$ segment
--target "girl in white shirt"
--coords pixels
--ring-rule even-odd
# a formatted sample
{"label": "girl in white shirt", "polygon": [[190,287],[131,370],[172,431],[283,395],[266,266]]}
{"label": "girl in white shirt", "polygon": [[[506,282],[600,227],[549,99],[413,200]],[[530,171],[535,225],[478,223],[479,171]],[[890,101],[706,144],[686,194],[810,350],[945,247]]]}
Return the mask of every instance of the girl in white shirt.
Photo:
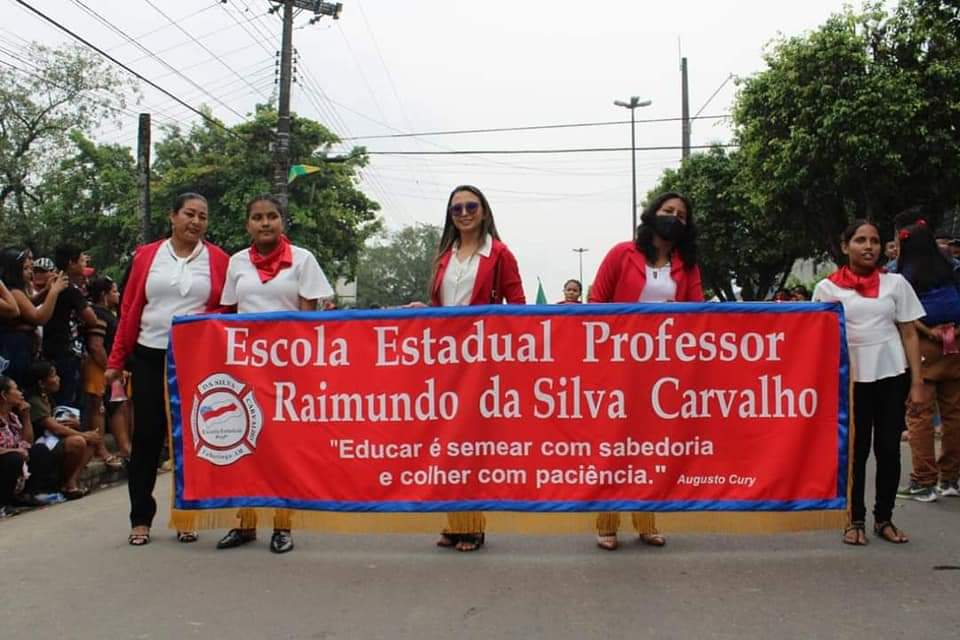
{"label": "girl in white shirt", "polygon": [[882,249],[878,227],[867,220],[857,220],[843,232],[841,248],[849,263],[818,284],[813,295],[813,301],[838,302],[843,304],[854,389],[853,407],[854,431],[853,472],[850,493],[850,522],[843,535],[844,544],[866,545],[864,491],[866,462],[870,451],[872,438],[876,461],[876,499],[874,507],[874,533],[885,541],[902,544],[908,542],[907,536],[892,523],[892,514],[900,473],[900,437],[905,427],[905,404],[909,401],[911,407],[919,402],[922,396],[921,363],[915,321],[926,314],[912,287],[902,276],[883,272],[877,265]]}
{"label": "girl in white shirt", "polygon": [[[284,234],[282,206],[272,195],[260,195],[247,204],[246,228],[252,240],[252,246],[231,256],[220,304],[242,313],[277,311],[317,311],[319,300],[333,297],[334,291],[313,254],[308,250],[292,245]],[[217,548],[222,549],[239,546],[256,539],[257,515],[255,509],[239,510],[240,526],[229,531],[218,543]],[[292,511],[285,509],[276,509],[270,548],[274,553],[286,553],[294,548],[291,532]]]}

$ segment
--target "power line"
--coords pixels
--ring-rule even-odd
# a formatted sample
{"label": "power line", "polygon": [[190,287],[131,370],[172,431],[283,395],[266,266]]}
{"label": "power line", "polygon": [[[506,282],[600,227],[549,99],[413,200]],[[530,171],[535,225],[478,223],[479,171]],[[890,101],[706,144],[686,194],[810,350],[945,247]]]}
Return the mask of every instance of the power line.
{"label": "power line", "polygon": [[[428,155],[434,156],[443,155],[512,155],[545,154],[586,153],[603,152],[617,152],[632,151],[632,147],[598,147],[594,148],[528,149],[486,150],[415,151],[367,151],[367,155],[388,155],[405,156]],[[647,147],[636,147],[635,151],[664,151],[681,150],[682,146],[651,146]],[[728,148],[740,146],[736,144],[714,144],[712,145],[696,145],[689,148],[693,149]]]}
{"label": "power line", "polygon": [[[190,37],[193,41],[197,45],[210,55],[235,76],[245,82],[249,88],[259,93],[259,91],[228,64],[218,55],[187,31],[178,23],[173,20],[150,0],[144,0],[147,4],[167,20],[171,24],[186,36]],[[264,98],[263,94],[259,94]]]}
{"label": "power line", "polygon": [[232,135],[241,136],[204,112],[183,101],[176,95],[160,86],[118,60],[102,49],[93,44],[57,21],[32,6],[23,0],[14,0],[19,4],[44,20],[96,52],[139,79],[169,97],[194,113],[210,124],[220,128]]}
{"label": "power line", "polygon": [[[375,135],[369,135],[343,138],[344,141],[349,141],[371,139],[383,139],[466,134],[526,131],[606,126],[630,124],[629,120],[570,123],[547,125],[538,125],[509,127],[451,130],[424,132]],[[683,121],[682,117],[670,117],[666,118],[637,119],[634,123],[655,123]],[[719,114],[715,115],[699,116],[689,119],[721,119],[730,117],[730,114]]]}

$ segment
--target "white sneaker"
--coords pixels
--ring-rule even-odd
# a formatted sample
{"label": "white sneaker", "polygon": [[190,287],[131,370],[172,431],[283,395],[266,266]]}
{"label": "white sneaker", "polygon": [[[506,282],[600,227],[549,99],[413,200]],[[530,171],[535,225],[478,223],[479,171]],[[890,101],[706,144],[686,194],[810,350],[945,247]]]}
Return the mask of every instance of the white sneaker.
{"label": "white sneaker", "polygon": [[960,485],[958,485],[958,481],[943,481],[938,485],[937,490],[938,494],[943,497],[960,497]]}

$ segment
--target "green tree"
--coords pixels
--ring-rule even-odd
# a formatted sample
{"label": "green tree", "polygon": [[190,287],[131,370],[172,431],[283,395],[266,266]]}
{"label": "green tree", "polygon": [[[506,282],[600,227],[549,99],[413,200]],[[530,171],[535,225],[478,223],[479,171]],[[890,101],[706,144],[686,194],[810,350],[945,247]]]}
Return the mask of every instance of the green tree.
{"label": "green tree", "polygon": [[699,232],[698,251],[702,276],[707,296],[713,295],[727,301],[735,299],[734,285],[739,286],[743,300],[760,300],[768,298],[784,281],[801,249],[783,228],[772,226],[757,206],[753,204],[741,179],[740,154],[736,153],[727,154],[723,148],[715,147],[707,152],[693,155],[685,161],[678,170],[667,170],[656,187],[648,195],[648,201],[666,191],[678,191],[689,197],[693,204],[695,223]]}
{"label": "green tree", "polygon": [[873,217],[889,235],[894,214],[917,202],[928,206],[935,224],[940,213],[957,204],[960,184],[960,26],[955,1],[903,0],[893,14],[886,13],[880,3],[868,4],[861,13],[845,10],[811,33],[777,41],[766,56],[767,69],[742,82],[734,110],[735,135],[740,145],[743,182],[750,185],[749,196],[774,228],[789,229],[812,256],[828,251],[838,256],[839,233],[855,217]]}
{"label": "green tree", "polygon": [[85,249],[92,257],[94,267],[118,277],[128,253],[136,243],[139,230],[137,208],[136,162],[128,148],[117,145],[97,145],[75,130],[70,136],[75,146],[74,153],[46,172],[35,193],[37,204],[33,207],[28,234],[28,243],[40,255],[51,255],[57,243],[67,240]]}
{"label": "green tree", "polygon": [[381,307],[395,306],[419,300],[424,301],[428,300],[433,258],[439,243],[441,229],[435,225],[417,224],[394,232],[382,232],[374,243],[363,250],[357,272],[357,305],[363,307],[377,305]]}
{"label": "green tree", "polygon": [[135,86],[120,76],[114,69],[78,47],[55,49],[33,44],[28,46],[20,57],[23,62],[23,68],[0,67],[0,223],[13,240],[23,240],[29,233],[31,209],[40,203],[42,197],[38,194],[44,174],[76,149],[70,138],[73,132],[90,132],[113,116],[124,107],[124,97]]}
{"label": "green tree", "polygon": [[[155,236],[165,233],[167,215],[177,194],[195,190],[208,198],[210,209],[210,239],[229,250],[236,250],[250,243],[245,228],[245,204],[251,197],[272,191],[273,159],[270,149],[277,117],[276,112],[267,107],[258,107],[251,120],[227,129],[204,121],[187,131],[174,127],[165,128],[165,138],[155,146],[153,216]],[[289,206],[292,225],[288,232],[292,241],[313,251],[331,279],[340,275],[353,276],[361,246],[381,227],[376,215],[379,205],[365,196],[358,188],[357,171],[367,163],[363,148],[355,148],[344,161],[327,162],[326,153],[339,139],[321,124],[311,120],[294,116],[291,123],[291,158],[293,164],[308,164],[322,167],[321,171],[299,179],[290,185]]]}

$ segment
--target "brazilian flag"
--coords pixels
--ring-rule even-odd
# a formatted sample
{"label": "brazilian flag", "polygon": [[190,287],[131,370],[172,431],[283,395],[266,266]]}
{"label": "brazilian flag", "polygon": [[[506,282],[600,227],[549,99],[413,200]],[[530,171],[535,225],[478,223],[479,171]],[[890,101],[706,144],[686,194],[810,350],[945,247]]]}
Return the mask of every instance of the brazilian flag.
{"label": "brazilian flag", "polygon": [[322,170],[322,167],[300,164],[298,165],[292,165],[288,172],[288,183],[291,183],[299,177],[305,176]]}

